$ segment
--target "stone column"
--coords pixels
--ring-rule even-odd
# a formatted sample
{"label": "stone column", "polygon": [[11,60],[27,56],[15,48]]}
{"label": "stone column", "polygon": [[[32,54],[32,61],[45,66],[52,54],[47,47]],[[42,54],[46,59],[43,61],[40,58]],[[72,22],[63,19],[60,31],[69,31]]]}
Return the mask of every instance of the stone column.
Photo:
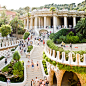
{"label": "stone column", "polygon": [[37,29],[37,16],[35,16],[35,29]]}
{"label": "stone column", "polygon": [[39,30],[40,28],[40,16],[39,18]]}
{"label": "stone column", "polygon": [[53,26],[54,30],[53,32],[57,31],[56,30],[56,16],[53,16],[53,24],[54,28]]}
{"label": "stone column", "polygon": [[46,27],[46,16],[44,16],[44,30]]}
{"label": "stone column", "polygon": [[73,16],[73,29],[76,25],[76,16]]}
{"label": "stone column", "polygon": [[64,27],[67,28],[67,16],[64,16]]}
{"label": "stone column", "polygon": [[24,28],[26,24],[26,20],[24,18]]}
{"label": "stone column", "polygon": [[29,18],[27,16],[27,29],[29,29]]}
{"label": "stone column", "polygon": [[31,17],[30,29],[34,28],[33,27],[33,18]]}

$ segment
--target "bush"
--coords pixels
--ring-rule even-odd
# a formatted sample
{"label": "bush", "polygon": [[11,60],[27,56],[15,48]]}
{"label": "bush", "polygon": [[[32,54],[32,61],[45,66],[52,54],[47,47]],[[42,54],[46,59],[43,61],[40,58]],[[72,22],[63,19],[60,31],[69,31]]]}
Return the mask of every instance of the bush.
{"label": "bush", "polygon": [[81,35],[79,31],[77,34],[76,32],[76,36],[78,36],[81,41],[83,37],[82,33]]}
{"label": "bush", "polygon": [[31,44],[29,47],[28,45],[28,49],[27,52],[30,52],[33,48],[33,46]]}
{"label": "bush", "polygon": [[8,66],[7,66],[3,68],[2,71],[3,72],[8,72],[9,70]]}
{"label": "bush", "polygon": [[66,36],[62,36],[64,35],[60,36],[59,39],[63,41],[64,43],[66,39]]}
{"label": "bush", "polygon": [[53,33],[51,33],[49,37],[51,40],[54,38],[55,34]]}
{"label": "bush", "polygon": [[16,49],[11,49],[11,51],[14,51]]}
{"label": "bush", "polygon": [[65,42],[68,43],[78,43],[79,41],[79,37],[77,36],[68,36],[68,34]]}
{"label": "bush", "polygon": [[63,41],[61,39],[57,39],[57,43],[59,44]]}
{"label": "bush", "polygon": [[86,43],[86,39],[84,37],[81,41],[81,43]]}
{"label": "bush", "polygon": [[45,54],[44,50],[43,53],[44,54]]}
{"label": "bush", "polygon": [[55,67],[56,65],[56,61],[52,61],[52,63]]}
{"label": "bush", "polygon": [[70,36],[74,36],[74,33],[71,31],[71,32],[67,34]]}
{"label": "bush", "polygon": [[28,32],[24,33],[24,37],[23,38],[24,40],[27,39],[30,34],[31,33]]}
{"label": "bush", "polygon": [[53,41],[56,42],[56,38],[57,40],[60,36],[64,35],[62,36],[66,36],[66,35],[69,30],[70,29],[62,29],[56,33],[55,34],[53,38]]}
{"label": "bush", "polygon": [[43,59],[45,59],[46,55],[47,54],[43,54]]}
{"label": "bush", "polygon": [[5,76],[4,75],[0,75],[0,81],[6,82],[7,80]]}
{"label": "bush", "polygon": [[42,63],[46,63],[46,61],[44,60],[42,60]]}
{"label": "bush", "polygon": [[48,61],[48,57],[45,57],[45,60]]}
{"label": "bush", "polygon": [[0,56],[0,60],[1,60],[6,57],[3,56],[1,58]]}

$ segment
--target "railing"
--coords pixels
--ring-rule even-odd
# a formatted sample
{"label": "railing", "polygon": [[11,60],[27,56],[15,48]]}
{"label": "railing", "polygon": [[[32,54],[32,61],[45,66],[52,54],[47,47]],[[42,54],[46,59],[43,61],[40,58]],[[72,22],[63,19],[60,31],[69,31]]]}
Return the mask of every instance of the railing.
{"label": "railing", "polygon": [[19,40],[16,40],[12,41],[8,41],[0,43],[0,49],[6,48],[18,45],[19,44]]}
{"label": "railing", "polygon": [[75,61],[73,61],[73,55],[71,51],[68,55],[68,60],[66,60],[65,52],[62,52],[62,56],[60,56],[60,52],[58,51],[56,51],[51,49],[46,45],[44,50],[46,55],[48,56],[46,57],[48,57],[52,60],[60,63],[74,66],[86,66],[86,54],[83,54],[83,61],[81,63],[80,58],[80,54],[76,54],[74,58],[75,58]]}

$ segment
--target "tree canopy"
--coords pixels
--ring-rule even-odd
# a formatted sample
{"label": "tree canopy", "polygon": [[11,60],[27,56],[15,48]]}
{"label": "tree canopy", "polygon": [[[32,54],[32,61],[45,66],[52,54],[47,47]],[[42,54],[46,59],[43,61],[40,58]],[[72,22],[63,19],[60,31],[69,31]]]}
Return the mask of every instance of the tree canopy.
{"label": "tree canopy", "polygon": [[0,21],[0,28],[2,24],[3,25],[4,23],[4,25],[8,23],[9,19],[9,18],[4,11],[1,12]]}
{"label": "tree canopy", "polygon": [[2,37],[6,37],[7,35],[11,33],[12,30],[10,25],[2,25],[0,28],[0,30]]}
{"label": "tree canopy", "polygon": [[85,36],[86,32],[86,18],[81,18],[80,21],[79,20],[75,27],[76,32],[79,32]]}
{"label": "tree canopy", "polygon": [[15,51],[13,55],[13,59],[17,61],[19,61],[21,57],[20,56],[18,51]]}
{"label": "tree canopy", "polygon": [[10,24],[12,27],[12,29],[16,30],[16,37],[18,34],[18,28],[24,28],[24,24],[22,20],[18,19],[18,17],[16,17],[12,20],[11,20]]}

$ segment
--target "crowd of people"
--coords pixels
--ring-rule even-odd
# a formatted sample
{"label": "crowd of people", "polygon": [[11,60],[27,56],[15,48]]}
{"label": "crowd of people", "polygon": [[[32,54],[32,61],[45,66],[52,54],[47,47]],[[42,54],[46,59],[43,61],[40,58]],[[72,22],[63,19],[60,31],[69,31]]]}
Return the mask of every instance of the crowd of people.
{"label": "crowd of people", "polygon": [[45,80],[39,79],[38,79],[37,76],[35,80],[32,79],[31,82],[31,86],[48,86],[49,82],[46,77],[46,79]]}

